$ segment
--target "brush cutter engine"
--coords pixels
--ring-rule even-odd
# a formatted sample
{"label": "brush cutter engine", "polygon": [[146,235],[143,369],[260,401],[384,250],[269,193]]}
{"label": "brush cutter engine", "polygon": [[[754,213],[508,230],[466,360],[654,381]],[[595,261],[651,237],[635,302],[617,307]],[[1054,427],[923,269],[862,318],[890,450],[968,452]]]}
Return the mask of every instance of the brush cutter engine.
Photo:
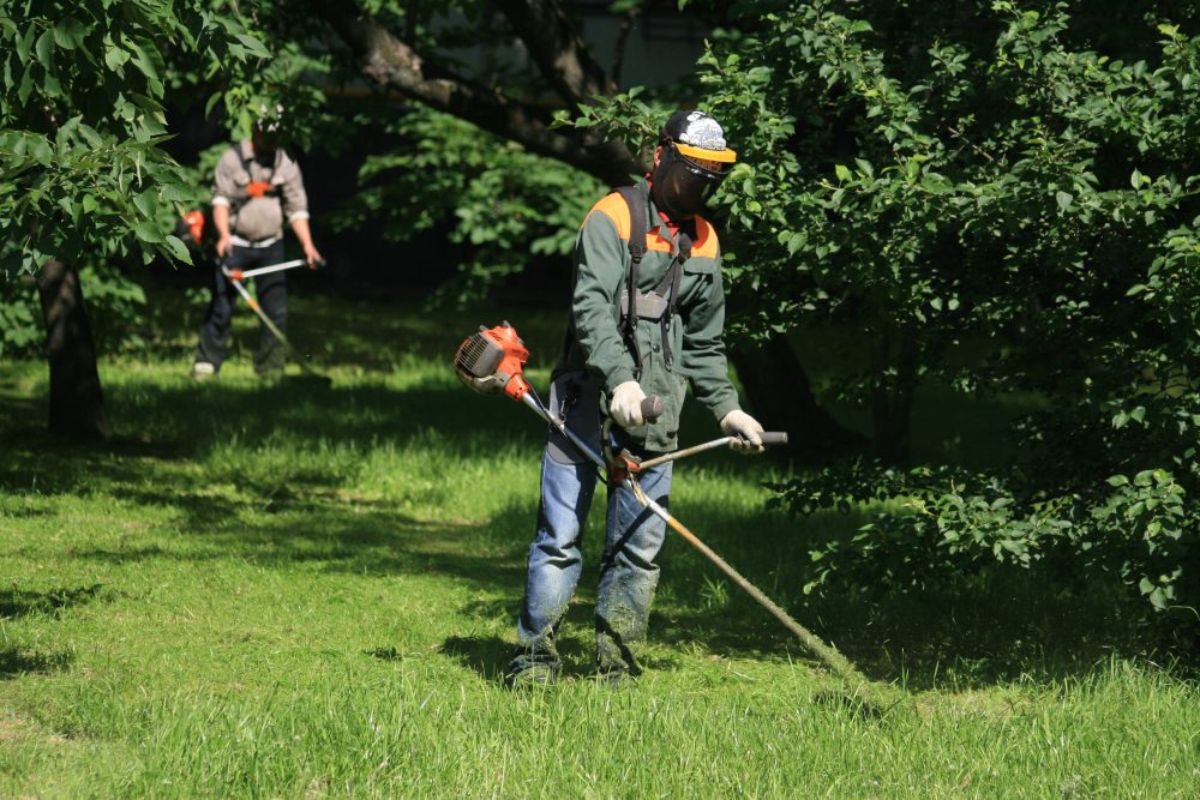
{"label": "brush cutter engine", "polygon": [[456,374],[465,385],[482,394],[497,394],[501,392],[520,402],[531,389],[523,374],[523,367],[529,356],[529,352],[513,327],[506,321],[500,325],[489,329],[481,325],[480,330],[463,341],[455,354],[454,363]]}

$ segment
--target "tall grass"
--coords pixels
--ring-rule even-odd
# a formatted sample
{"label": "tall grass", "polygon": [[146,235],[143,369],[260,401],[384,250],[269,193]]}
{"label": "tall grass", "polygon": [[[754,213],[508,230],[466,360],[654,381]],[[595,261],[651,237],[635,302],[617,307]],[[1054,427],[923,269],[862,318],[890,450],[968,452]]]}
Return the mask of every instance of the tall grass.
{"label": "tall grass", "polygon": [[[45,383],[39,363],[6,363],[0,394],[0,796],[93,797],[680,797],[1193,797],[1200,793],[1200,706],[1195,685],[1126,646],[1128,632],[1102,599],[1064,602],[1046,587],[983,582],[976,593],[947,598],[874,593],[817,601],[803,594],[808,542],[854,520],[818,517],[803,524],[764,509],[765,482],[781,476],[784,465],[716,453],[680,467],[672,507],[697,533],[803,621],[850,652],[873,676],[908,688],[915,702],[880,717],[828,692],[832,683],[775,624],[679,540],[668,540],[642,680],[615,691],[592,680],[591,623],[600,511],[589,522],[588,566],[562,635],[567,678],[552,690],[513,694],[498,679],[509,653],[536,501],[539,426],[522,408],[465,392],[445,365],[454,345],[479,319],[428,321],[394,308],[299,299],[292,317],[301,350],[333,377],[332,387],[257,383],[241,359],[210,385],[188,383],[185,345],[107,359],[102,373],[119,436],[108,446],[77,446],[49,439],[40,430]],[[533,375],[543,386],[556,335],[556,318],[517,319],[539,356]],[[694,410],[684,423],[687,441],[711,434],[713,423]]]}

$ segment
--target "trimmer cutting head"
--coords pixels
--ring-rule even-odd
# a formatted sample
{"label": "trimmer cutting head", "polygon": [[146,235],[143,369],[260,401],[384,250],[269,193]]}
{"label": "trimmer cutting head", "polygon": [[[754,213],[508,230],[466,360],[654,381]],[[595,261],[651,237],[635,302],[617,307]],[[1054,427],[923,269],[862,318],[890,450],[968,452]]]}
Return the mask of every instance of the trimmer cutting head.
{"label": "trimmer cutting head", "polygon": [[529,356],[529,352],[513,327],[506,321],[499,326],[488,328],[481,326],[479,331],[462,342],[454,356],[454,366],[459,379],[466,385],[482,394],[494,394],[503,392],[515,400],[521,400],[530,388],[523,375],[523,367]]}

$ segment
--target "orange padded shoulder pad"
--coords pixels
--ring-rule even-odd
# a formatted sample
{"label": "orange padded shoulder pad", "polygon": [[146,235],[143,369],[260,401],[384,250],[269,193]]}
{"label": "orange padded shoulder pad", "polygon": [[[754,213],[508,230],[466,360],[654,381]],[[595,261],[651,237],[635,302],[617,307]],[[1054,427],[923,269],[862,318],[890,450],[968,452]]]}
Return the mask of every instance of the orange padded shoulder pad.
{"label": "orange padded shoulder pad", "polygon": [[628,242],[630,236],[631,224],[629,207],[619,193],[614,192],[605,196],[594,205],[589,213],[588,218],[593,214],[599,212],[608,217],[613,223],[621,240]]}

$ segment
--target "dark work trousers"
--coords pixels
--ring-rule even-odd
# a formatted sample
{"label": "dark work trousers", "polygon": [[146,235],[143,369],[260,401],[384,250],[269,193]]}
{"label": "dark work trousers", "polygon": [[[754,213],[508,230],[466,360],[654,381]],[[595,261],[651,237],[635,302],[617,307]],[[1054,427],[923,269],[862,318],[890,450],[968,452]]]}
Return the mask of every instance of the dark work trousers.
{"label": "dark work trousers", "polygon": [[[215,272],[211,298],[202,326],[195,358],[197,362],[210,362],[218,370],[223,362],[230,332],[233,311],[238,295],[233,283],[217,268]],[[286,333],[287,301],[286,270],[253,278],[256,297],[265,314],[282,331]],[[281,240],[267,247],[257,248],[232,245],[226,259],[226,265],[231,269],[249,270],[258,267],[276,264],[284,260],[283,242]],[[282,371],[286,358],[286,348],[265,325],[260,325],[259,345],[255,355],[255,370],[262,375]]]}

